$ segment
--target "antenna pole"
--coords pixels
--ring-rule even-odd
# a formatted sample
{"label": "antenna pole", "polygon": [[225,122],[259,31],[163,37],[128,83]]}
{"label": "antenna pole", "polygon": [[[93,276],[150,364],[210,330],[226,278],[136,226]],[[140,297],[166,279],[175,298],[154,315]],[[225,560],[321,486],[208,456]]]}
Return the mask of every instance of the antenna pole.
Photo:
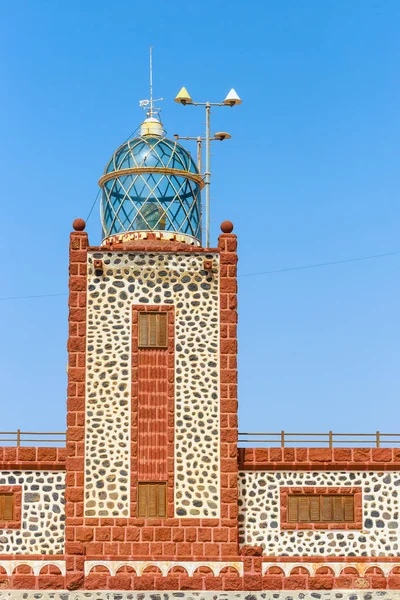
{"label": "antenna pole", "polygon": [[210,136],[210,110],[211,106],[209,102],[205,102],[206,110],[206,156],[205,175],[206,209],[206,248],[210,247]]}
{"label": "antenna pole", "polygon": [[153,115],[153,86],[152,67],[153,69],[152,62],[152,48],[151,44],[149,48],[150,52],[150,112],[150,117],[154,116]]}

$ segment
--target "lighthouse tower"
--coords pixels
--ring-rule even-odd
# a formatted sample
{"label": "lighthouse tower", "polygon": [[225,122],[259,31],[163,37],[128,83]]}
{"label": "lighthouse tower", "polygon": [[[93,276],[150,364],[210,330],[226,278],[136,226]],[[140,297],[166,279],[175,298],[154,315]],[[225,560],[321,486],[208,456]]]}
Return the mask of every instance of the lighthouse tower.
{"label": "lighthouse tower", "polygon": [[217,248],[202,248],[200,192],[204,182],[189,152],[178,143],[167,138],[158,117],[152,113],[141,125],[139,135],[121,145],[108,161],[99,183],[102,190],[101,206],[102,244],[90,247],[83,220],[76,219],[70,243],[70,287],[66,517],[67,586],[71,589],[81,586],[83,578],[99,560],[128,565],[148,561],[182,565],[218,563],[221,568],[238,558],[237,500],[236,241],[230,222],[224,222]]}

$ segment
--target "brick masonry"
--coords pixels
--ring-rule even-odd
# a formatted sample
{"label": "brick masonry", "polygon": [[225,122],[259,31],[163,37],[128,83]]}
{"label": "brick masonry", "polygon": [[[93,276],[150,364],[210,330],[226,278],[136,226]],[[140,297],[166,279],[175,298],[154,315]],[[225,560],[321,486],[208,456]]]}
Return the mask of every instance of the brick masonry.
{"label": "brick masonry", "polygon": [[295,470],[305,471],[310,470],[322,470],[326,471],[333,470],[352,470],[356,471],[367,470],[375,471],[380,470],[400,470],[400,448],[238,448],[239,470]]}
{"label": "brick masonry", "polygon": [[66,573],[65,585],[70,589],[76,589],[83,586],[84,580],[84,543],[85,537],[83,533],[84,467],[85,406],[86,356],[87,301],[87,260],[88,238],[87,233],[82,231],[75,231],[70,234],[69,295],[68,369],[67,426],[66,489],[65,495],[66,501],[66,522],[65,539]]}
{"label": "brick masonry", "polygon": [[[174,392],[172,365],[174,361],[173,347],[168,349],[168,441],[166,450],[168,479],[170,488],[168,519],[138,519],[135,515],[135,491],[132,489],[130,516],[122,518],[84,517],[84,468],[86,351],[86,304],[88,248],[86,234],[81,232],[71,233],[70,252],[70,300],[68,412],[66,510],[66,587],[72,590],[93,585],[93,574],[84,578],[84,562],[92,559],[161,560],[219,560],[238,559],[237,498],[237,349],[236,326],[237,322],[236,235],[224,234],[220,236],[218,248],[219,262],[219,312],[220,326],[219,352],[220,438],[220,516],[216,518],[175,517],[173,505],[173,466],[174,414],[171,402]],[[140,391],[132,376],[132,448],[132,484],[139,469],[136,428],[140,421],[135,413],[135,398]],[[132,375],[140,367],[139,352],[133,343],[132,348]],[[240,587],[238,574],[222,573],[219,577],[220,581],[234,577],[235,581],[228,585]],[[138,305],[134,303],[132,333],[135,337],[135,310],[137,315]],[[143,586],[150,585],[147,575],[135,584]],[[188,585],[192,590],[198,579],[191,577]],[[173,305],[168,305],[169,315],[174,318]],[[176,585],[177,579],[175,574],[169,585]],[[214,589],[220,585],[213,575]],[[151,574],[153,589],[156,574]],[[114,580],[109,582],[114,588],[118,583]],[[187,251],[181,245],[178,253]]]}
{"label": "brick masonry", "polygon": [[[395,599],[397,593],[383,591],[400,589],[400,552],[398,547],[397,484],[400,467],[400,449],[307,449],[303,448],[237,449],[237,330],[236,235],[221,234],[217,249],[188,248],[175,242],[168,246],[155,240],[90,249],[86,233],[77,231],[71,234],[70,259],[68,410],[67,449],[37,448],[0,448],[0,464],[6,469],[66,471],[66,524],[64,554],[53,554],[54,564],[39,564],[49,556],[9,552],[0,558],[0,598],[19,599],[19,589],[46,590],[34,594],[38,600],[109,598],[147,600],[147,590],[152,590],[152,600],[158,600],[159,590],[164,590],[162,600],[175,597],[174,590],[180,590],[180,598],[200,598],[270,599],[272,589],[276,600],[307,600],[311,594],[306,590],[319,590],[312,598],[330,599],[335,589],[335,598],[371,600],[377,588],[381,598]],[[125,516],[85,515],[85,436],[87,403],[88,293],[88,266],[97,254],[115,266],[128,255],[139,270],[164,251],[189,260],[211,261],[214,274],[218,272],[218,432],[218,515],[211,518],[176,515],[176,434],[177,430],[176,385],[177,352],[176,325],[177,305],[185,291],[178,286],[167,301],[136,302],[133,294],[129,317],[129,389],[130,405],[129,513]],[[291,489],[331,493],[351,487],[357,499],[357,520],[363,493],[363,532],[331,532],[334,538],[323,541],[323,554],[313,554],[311,544],[300,542],[306,551],[290,550],[291,538],[279,549],[284,535],[310,535],[318,532],[285,530],[285,495]],[[169,314],[170,344],[166,351],[141,351],[137,346],[137,310],[163,310]],[[168,516],[164,519],[137,519],[136,514],[136,484],[138,480],[157,480],[168,479]],[[263,498],[264,488],[274,501],[277,487],[281,490],[269,514],[277,516],[277,527],[261,527],[263,506],[255,511],[254,498]],[[368,539],[339,545],[344,533],[351,536],[358,533]],[[384,508],[364,504],[373,493]],[[154,391],[147,384],[156,380],[159,386],[156,409]],[[145,431],[146,414],[158,412]],[[380,547],[382,534],[389,549]],[[258,480],[272,478],[266,485]]]}
{"label": "brick masonry", "polygon": [[[174,307],[169,305],[152,306],[134,305],[132,309],[132,427],[131,438],[132,442],[131,461],[131,516],[137,515],[137,481],[167,481],[168,495],[168,516],[174,518],[174,376],[175,364]],[[138,312],[168,312],[168,349],[138,349]]]}
{"label": "brick masonry", "polygon": [[[137,592],[127,592],[122,590],[105,592],[93,591],[78,592],[70,593],[62,591],[45,591],[35,593],[35,600],[272,600],[319,600],[400,600],[400,592],[392,591],[381,591],[360,589],[333,591],[321,590],[318,594],[314,591],[280,591],[274,592],[272,597],[271,592],[218,592],[193,591],[179,592],[167,591],[147,592],[143,591]],[[2,591],[1,600],[27,600],[26,592],[16,592]]]}

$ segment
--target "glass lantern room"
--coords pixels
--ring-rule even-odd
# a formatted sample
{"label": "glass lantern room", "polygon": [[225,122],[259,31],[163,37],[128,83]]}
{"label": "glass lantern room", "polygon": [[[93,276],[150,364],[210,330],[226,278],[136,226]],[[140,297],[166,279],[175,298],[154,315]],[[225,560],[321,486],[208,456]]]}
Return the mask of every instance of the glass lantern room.
{"label": "glass lantern room", "polygon": [[201,240],[201,205],[200,192],[203,185],[202,178],[189,152],[175,141],[166,138],[160,122],[151,117],[142,124],[140,135],[126,142],[116,150],[106,166],[99,184],[102,189],[101,214],[103,233],[103,241],[110,237],[132,232],[157,232],[161,238],[173,239],[175,233],[181,240],[199,244]]}

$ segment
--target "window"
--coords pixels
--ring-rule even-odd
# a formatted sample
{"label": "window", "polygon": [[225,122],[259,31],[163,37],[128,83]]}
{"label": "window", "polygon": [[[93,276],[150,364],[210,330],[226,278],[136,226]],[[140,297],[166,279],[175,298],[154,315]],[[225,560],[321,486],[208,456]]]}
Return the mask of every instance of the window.
{"label": "window", "polygon": [[13,521],[15,517],[14,515],[15,511],[14,504],[14,493],[0,493],[0,521]]}
{"label": "window", "polygon": [[139,313],[139,348],[167,348],[168,318],[167,313],[155,312],[147,312],[145,313]]}
{"label": "window", "polygon": [[355,518],[354,512],[354,495],[337,495],[319,494],[305,495],[289,494],[287,500],[287,523],[343,523],[354,522]]}
{"label": "window", "polygon": [[157,483],[138,483],[138,499],[137,516],[143,518],[149,518],[166,517],[166,498],[167,486],[166,482],[161,482]]}

